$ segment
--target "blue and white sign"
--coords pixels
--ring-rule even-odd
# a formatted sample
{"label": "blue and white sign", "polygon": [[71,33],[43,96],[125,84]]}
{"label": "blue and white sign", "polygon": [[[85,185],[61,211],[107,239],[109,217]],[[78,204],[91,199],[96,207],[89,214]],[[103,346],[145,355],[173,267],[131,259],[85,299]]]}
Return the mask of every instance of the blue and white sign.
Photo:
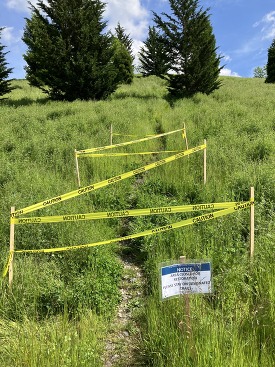
{"label": "blue and white sign", "polygon": [[168,266],[161,267],[161,285],[162,289],[161,291],[162,299],[164,299],[184,294],[207,293],[212,293],[211,268],[211,262],[206,262],[204,263],[185,263],[175,264]]}

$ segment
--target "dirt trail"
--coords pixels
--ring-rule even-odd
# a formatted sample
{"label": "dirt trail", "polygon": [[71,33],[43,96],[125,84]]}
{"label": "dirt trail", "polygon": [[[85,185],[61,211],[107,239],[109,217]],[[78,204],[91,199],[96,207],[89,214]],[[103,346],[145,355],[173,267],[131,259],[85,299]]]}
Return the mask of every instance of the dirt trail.
{"label": "dirt trail", "polygon": [[140,267],[136,265],[131,257],[121,259],[123,267],[123,277],[120,285],[121,295],[122,298],[117,310],[116,317],[112,320],[110,330],[106,342],[104,360],[104,367],[128,367],[141,366],[141,351],[139,350],[140,340],[140,332],[136,317],[142,303],[143,295],[144,281]]}
{"label": "dirt trail", "polygon": [[[145,295],[145,279],[142,273],[141,267],[138,265],[136,255],[132,253],[131,245],[128,247],[127,241],[120,244],[127,251],[122,251],[121,259],[123,267],[123,277],[120,285],[121,295],[122,299],[118,307],[116,317],[112,320],[110,330],[106,342],[104,360],[104,367],[140,367],[144,366],[144,360],[140,349],[141,341],[141,331],[139,327],[137,315],[140,314]],[[133,186],[133,192],[129,196],[129,206],[132,210],[135,206],[135,193],[143,183],[147,172],[136,176]],[[129,223],[126,217],[122,224],[123,235],[127,235],[129,228]],[[159,150],[165,150],[166,144],[166,139],[165,137],[159,141]],[[164,132],[161,126],[156,126],[156,133],[159,134]],[[156,156],[152,156],[154,161]]]}

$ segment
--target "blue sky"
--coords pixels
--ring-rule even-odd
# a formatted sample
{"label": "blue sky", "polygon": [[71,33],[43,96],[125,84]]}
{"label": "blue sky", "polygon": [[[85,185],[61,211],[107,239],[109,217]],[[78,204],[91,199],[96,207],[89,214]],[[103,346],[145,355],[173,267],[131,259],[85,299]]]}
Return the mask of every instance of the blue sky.
{"label": "blue sky", "polygon": [[[267,61],[267,52],[275,35],[275,0],[201,0],[200,4],[204,9],[209,8],[210,19],[218,48],[218,52],[224,56],[222,63],[224,67],[222,74],[226,75],[244,77],[252,77],[255,67],[265,65]],[[159,14],[163,12],[169,13],[169,0],[106,0],[105,16],[108,21],[108,29],[113,30],[119,21],[134,41],[133,47],[136,54],[145,39],[146,39],[149,25],[152,25],[152,10]],[[1,37],[1,44],[6,46],[5,51],[9,53],[5,56],[9,67],[14,68],[10,78],[21,79],[25,77],[23,54],[27,50],[21,39],[25,22],[25,18],[30,16],[27,0],[0,0],[0,27],[5,27]],[[30,1],[35,4],[35,0]]]}

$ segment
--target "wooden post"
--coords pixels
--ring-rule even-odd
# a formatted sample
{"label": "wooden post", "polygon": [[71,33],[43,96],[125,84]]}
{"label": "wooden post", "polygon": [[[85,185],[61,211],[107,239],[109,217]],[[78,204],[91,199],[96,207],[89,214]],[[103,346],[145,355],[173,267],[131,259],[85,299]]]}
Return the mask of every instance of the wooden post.
{"label": "wooden post", "polygon": [[[186,150],[188,150],[188,143],[186,129],[185,122],[184,124],[184,132],[185,136]],[[189,155],[188,156],[189,158]]]}
{"label": "wooden post", "polygon": [[251,187],[250,190],[250,201],[253,202],[253,205],[250,205],[250,257],[253,258],[254,254],[254,239],[255,227],[255,223],[254,202],[254,187]]}
{"label": "wooden post", "polygon": [[[9,287],[11,290],[13,279],[13,266],[14,248],[14,243],[15,231],[15,227],[14,223],[10,223],[10,253],[11,259],[9,267]],[[15,212],[15,206],[11,207],[11,214]]]}
{"label": "wooden post", "polygon": [[[206,176],[207,178],[206,169],[206,148],[205,146],[204,153],[204,170],[203,168],[204,174],[204,184],[206,184]],[[206,146],[206,139],[204,139],[204,143]]]}
{"label": "wooden post", "polygon": [[77,151],[75,148],[75,155],[76,169],[77,179],[79,189],[81,187],[80,178],[79,167],[78,162]]}
{"label": "wooden post", "polygon": [[110,130],[110,145],[113,145],[113,128],[111,123]]}

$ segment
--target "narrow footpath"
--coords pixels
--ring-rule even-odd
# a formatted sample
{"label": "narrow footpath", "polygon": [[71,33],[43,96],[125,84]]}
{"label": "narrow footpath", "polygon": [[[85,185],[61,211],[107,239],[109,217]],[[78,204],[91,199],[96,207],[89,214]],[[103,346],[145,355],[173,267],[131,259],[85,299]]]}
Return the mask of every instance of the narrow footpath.
{"label": "narrow footpath", "polygon": [[[122,299],[118,307],[117,313],[112,321],[106,342],[104,360],[104,367],[146,367],[144,364],[143,352],[140,348],[142,341],[141,332],[138,321],[139,317],[143,311],[143,305],[145,297],[145,280],[136,255],[130,245],[126,241],[119,244],[122,246],[121,260],[123,267],[123,274],[122,281],[120,285],[121,295]],[[133,186],[133,193],[144,183],[144,176],[148,173],[146,172],[135,177],[135,182]],[[129,224],[126,219],[122,225],[124,228],[123,236],[127,234],[129,228]],[[166,142],[165,138],[160,140],[159,147],[160,150],[165,150]],[[133,199],[135,195],[129,195],[130,200],[129,207],[134,208],[135,203]],[[164,133],[162,127],[158,125],[156,128],[156,134]]]}
{"label": "narrow footpath", "polygon": [[140,349],[141,335],[137,319],[143,301],[144,279],[140,267],[136,265],[131,255],[127,256],[123,256],[121,259],[123,267],[123,274],[120,286],[121,296],[122,298],[117,310],[116,316],[111,322],[110,328],[106,342],[104,360],[104,367],[127,367],[142,366],[142,353]]}

